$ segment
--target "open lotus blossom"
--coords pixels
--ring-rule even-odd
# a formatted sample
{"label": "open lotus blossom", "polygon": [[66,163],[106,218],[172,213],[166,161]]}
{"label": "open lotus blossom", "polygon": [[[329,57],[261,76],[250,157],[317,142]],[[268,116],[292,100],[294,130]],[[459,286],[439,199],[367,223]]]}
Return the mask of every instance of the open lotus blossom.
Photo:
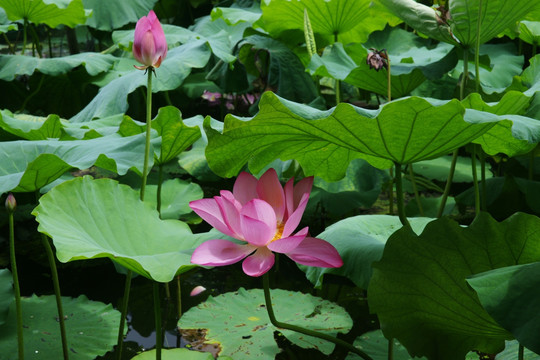
{"label": "open lotus blossom", "polygon": [[243,271],[249,276],[260,276],[267,272],[274,264],[274,252],[284,254],[296,262],[305,265],[323,267],[340,267],[343,263],[339,254],[333,246],[324,240],[308,236],[308,228],[306,227],[293,234],[300,222],[308,201],[313,182],[313,177],[304,178],[294,186],[294,179],[289,180],[283,188],[274,169],[270,169],[262,175],[259,180],[245,172],[241,173],[234,184],[233,191],[221,191],[219,196],[190,202],[190,207],[209,224],[224,234],[246,243],[238,243],[223,239],[208,240],[196,248],[190,262],[201,265],[214,266],[228,265],[243,260]]}
{"label": "open lotus blossom", "polygon": [[149,67],[158,68],[163,60],[165,59],[167,52],[167,45],[164,33],[160,23],[155,13],[151,10],[147,16],[144,16],[137,22],[135,30],[133,46],[133,54],[136,60],[144,65],[142,66],[133,65],[138,69],[144,70]]}

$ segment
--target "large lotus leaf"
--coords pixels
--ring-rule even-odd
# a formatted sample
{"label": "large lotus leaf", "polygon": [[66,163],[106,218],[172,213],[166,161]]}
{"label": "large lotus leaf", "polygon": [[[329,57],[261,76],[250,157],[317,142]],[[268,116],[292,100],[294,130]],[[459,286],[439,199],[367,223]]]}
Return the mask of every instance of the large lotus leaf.
{"label": "large lotus leaf", "polygon": [[497,268],[540,261],[540,249],[536,235],[540,230],[540,219],[534,216],[521,213],[516,214],[501,223],[497,222],[486,213],[481,213],[469,227],[462,227],[454,221],[444,218],[429,223],[419,237],[405,227],[393,234],[388,240],[381,260],[373,265],[374,271],[368,291],[370,309],[377,314],[386,338],[397,338],[408,350],[411,355],[443,360],[463,358],[468,351],[475,350],[488,353],[496,353],[502,350],[505,340],[511,338],[511,334],[502,328],[484,309],[475,293],[466,281],[469,276]]}
{"label": "large lotus leaf", "polygon": [[[123,176],[132,167],[142,173],[145,143],[145,134],[126,137],[110,136],[87,140],[61,141],[53,140],[0,142],[0,194],[8,191],[21,192],[35,191],[55,180],[71,168],[86,169],[95,165]],[[153,146],[159,148],[159,138],[152,140]]]}
{"label": "large lotus leaf", "polygon": [[90,12],[85,11],[82,0],[0,0],[0,5],[5,11],[10,21],[15,21],[25,19],[33,23],[40,24],[45,24],[53,29],[59,25],[65,25],[73,28],[77,25],[84,24]]}
{"label": "large lotus leaf", "polygon": [[261,76],[260,71],[260,57],[259,52],[267,52],[269,57],[268,64],[267,85],[271,88],[276,89],[276,93],[280,96],[290,100],[305,103],[309,103],[318,96],[317,91],[314,83],[311,77],[306,72],[304,66],[294,52],[281,42],[271,38],[257,35],[246,37],[240,44],[241,47],[239,55],[239,59],[250,73],[255,73],[257,77]]}
{"label": "large lotus leaf", "polygon": [[[485,152],[491,155],[502,153],[512,156],[525,153],[535,147],[540,137],[540,123],[536,120],[528,117],[518,116],[524,113],[531,102],[531,98],[520,92],[514,91],[510,91],[504,95],[502,99],[496,103],[485,103],[480,95],[476,93],[471,94],[461,102],[468,109],[479,110],[485,113],[476,115],[481,116],[490,116],[489,114],[499,115],[501,119],[505,119],[510,121],[500,121],[490,130],[473,141],[473,142],[481,145]],[[466,120],[470,114],[470,110],[467,110],[465,117]]]}
{"label": "large lotus leaf", "polygon": [[[451,18],[449,22],[454,35],[464,47],[474,46],[477,40],[477,27],[480,26],[480,43],[482,44],[496,37],[507,28],[515,26],[516,22],[525,19],[533,13],[537,15],[540,8],[540,1],[536,0],[517,0],[510,2],[503,0],[491,0],[487,1],[479,0],[453,0],[449,2],[449,10]],[[481,13],[481,20],[479,24],[479,7],[482,6]]]}
{"label": "large lotus leaf", "polygon": [[[289,340],[295,344],[304,348],[315,348],[326,354],[330,353],[335,346],[330,342],[288,330],[277,328],[271,324],[266,310],[263,291],[259,289],[246,290],[241,288],[236,292],[232,292],[213,297],[184,313],[180,319],[178,325],[180,329],[203,329],[206,333],[206,341],[220,344],[221,350],[220,355],[230,356],[236,360],[251,359],[273,359],[280,350],[274,339],[274,331],[279,331]],[[329,301],[306,294],[278,289],[273,289],[271,293],[276,318],[280,321],[312,329],[335,336],[339,332],[348,332],[352,326],[352,320],[344,309]]]}
{"label": "large lotus leaf", "polygon": [[[161,219],[178,219],[182,216],[192,213],[189,203],[191,201],[203,198],[203,191],[199,185],[178,179],[171,179],[163,182],[162,186],[161,203]],[[155,209],[157,202],[157,185],[147,185],[146,190],[145,201],[151,204]]]}
{"label": "large lotus leaf", "polygon": [[520,346],[518,340],[513,340],[508,342],[507,340],[505,350],[496,355],[495,359],[498,360],[539,360],[540,356],[527,349],[524,350],[523,358],[519,358],[518,354]]}
{"label": "large lotus leaf", "polygon": [[[147,78],[141,70],[133,69],[131,72],[112,81],[102,88],[94,99],[80,112],[69,120],[73,122],[85,122],[90,121],[94,118],[101,118],[121,113],[125,113],[128,108],[127,96],[141,86],[145,86],[147,82]],[[207,45],[202,41],[195,41],[188,44],[177,47],[169,51],[166,58],[161,65],[156,71],[157,76],[153,80],[152,92],[173,90],[180,86],[184,80],[190,73],[192,68],[199,68],[205,66],[209,60],[210,52]],[[133,64],[137,64],[134,59]]]}
{"label": "large lotus leaf", "polygon": [[[511,332],[522,345],[535,352],[540,354],[540,311],[540,267],[540,262],[530,264],[516,265],[497,269],[475,275],[467,280],[478,295],[482,304],[486,310],[500,325]],[[533,237],[530,241],[538,243],[537,237]]]}
{"label": "large lotus leaf", "polygon": [[[213,22],[209,16],[197,19],[196,25],[188,30],[182,27],[165,24],[162,26],[168,45],[183,44],[193,41],[199,40],[207,42],[208,46],[217,57],[227,63],[234,62],[237,58],[231,54],[236,44],[242,37],[244,31],[250,24],[244,23],[232,26],[227,24],[224,20],[220,19],[214,21]],[[113,41],[126,50],[131,50],[134,37],[134,30],[122,31],[113,32]]]}
{"label": "large lotus leaf", "polygon": [[372,31],[384,29],[388,19],[382,16],[377,16],[377,12],[370,8],[371,0],[302,0],[296,1],[280,0],[262,1],[261,6],[263,14],[261,21],[265,29],[274,37],[278,36],[285,31],[293,29],[304,31],[304,9],[307,10],[314,33],[332,37],[341,35],[355,29],[355,38],[357,42],[364,42]]}
{"label": "large lotus leaf", "polygon": [[48,235],[53,239],[58,259],[63,262],[84,259],[106,257],[148,278],[163,282],[171,281],[176,274],[182,273],[196,266],[190,263],[191,253],[199,243],[198,237],[193,235],[185,223],[175,220],[161,220],[156,210],[148,204],[140,201],[138,192],[125,185],[109,179],[92,180],[88,177],[82,177],[59,185],[41,197],[39,206],[34,209],[33,213],[40,224],[38,230]]}
{"label": "large lotus leaf", "polygon": [[119,28],[126,24],[131,22],[134,23],[138,21],[142,16],[146,16],[150,10],[152,10],[157,0],[118,0],[114,1],[104,0],[82,0],[85,9],[92,9],[92,16],[87,19],[86,24],[88,26],[99,30],[108,31]]}
{"label": "large lotus leaf", "polygon": [[[452,160],[451,156],[444,156],[436,159],[422,161],[414,164],[414,172],[423,176],[429,179],[445,182],[447,180],[450,167]],[[456,163],[453,179],[453,183],[468,182],[473,182],[471,159],[463,157],[458,157]],[[480,174],[482,165],[477,162],[477,173]],[[486,177],[490,178],[494,176],[487,172]]]}
{"label": "large lotus leaf", "polygon": [[[65,325],[70,352],[69,357],[74,360],[91,360],[112,350],[117,341],[120,313],[113,309],[112,305],[89,300],[83,295],[77,298],[62,297],[62,303],[65,316]],[[28,298],[22,298],[23,332],[25,358],[34,359],[63,359],[55,296],[39,296],[33,295]],[[17,360],[17,339],[15,305],[13,301],[6,325],[0,327],[0,360]]]}
{"label": "large lotus leaf", "polygon": [[11,272],[7,269],[0,269],[0,326],[4,324],[8,315],[10,304],[14,301],[13,280]]}
{"label": "large lotus leaf", "polygon": [[[333,274],[347,277],[360,288],[367,289],[372,275],[372,262],[380,260],[387,240],[392,234],[402,226],[397,216],[379,215],[361,215],[344,219],[330,226],[316,237],[325,240],[332,244],[339,252],[344,262],[343,266],[339,268],[323,268],[298,265],[306,273],[306,277],[318,288],[322,286],[324,274]],[[419,233],[423,230],[427,223],[433,220],[429,218],[411,218],[409,220],[415,232]]]}
{"label": "large lotus leaf", "polygon": [[473,140],[493,127],[495,123],[481,122],[489,119],[478,116],[483,114],[470,114],[470,123],[463,121],[464,107],[456,100],[445,102],[435,101],[431,103],[424,99],[415,97],[402,99],[388,103],[377,110],[367,110],[343,103],[330,110],[322,111],[282,99],[267,91],[260,99],[260,112],[249,121],[227,115],[222,135],[208,127],[206,129],[209,140],[206,155],[211,169],[221,176],[230,177],[236,175],[248,161],[251,171],[256,173],[276,158],[283,160],[297,159],[307,175],[316,175],[328,181],[339,180],[344,176],[350,161],[356,158],[363,158],[377,168],[388,168],[395,162],[404,164],[439,157]]}
{"label": "large lotus leaf", "polygon": [[[513,78],[521,73],[523,64],[523,56],[517,56],[514,44],[510,43],[502,44],[485,44],[480,47],[480,59],[479,70],[480,84],[483,91],[488,94],[497,93],[502,93],[512,84]],[[463,62],[461,59],[455,69],[449,74],[458,81],[463,72]],[[474,68],[474,60],[469,55],[469,72],[473,74]]]}
{"label": "large lotus leaf", "polygon": [[320,211],[321,206],[329,214],[334,217],[342,216],[348,212],[353,211],[361,207],[366,208],[370,208],[377,199],[380,194],[383,183],[387,181],[389,177],[387,172],[373,167],[364,160],[360,159],[354,159],[349,165],[346,175],[342,180],[334,182],[327,182],[317,176],[314,181],[314,185],[310,197],[309,207],[315,211]]}
{"label": "large lotus leaf", "polygon": [[369,48],[386,49],[390,57],[392,78],[392,97],[397,98],[408,94],[424,81],[426,77],[437,78],[454,67],[457,60],[455,52],[451,52],[452,46],[442,43],[432,47],[429,42],[399,28],[395,28],[388,31],[378,32],[371,35],[368,42],[363,46],[359,44],[351,44],[345,48],[339,43],[326,47],[322,56],[316,55],[312,56],[311,62],[307,67],[316,75],[327,76],[344,81],[358,87],[384,95],[387,95],[387,70],[375,71],[368,66],[366,60]]}
{"label": "large lotus leaf", "polygon": [[20,75],[32,75],[36,70],[47,75],[56,76],[67,73],[76,67],[83,65],[90,76],[94,76],[110,69],[112,65],[117,59],[112,55],[96,53],[82,53],[78,54],[54,58],[41,58],[19,55],[0,55],[0,80],[11,81]]}
{"label": "large lotus leaf", "polygon": [[529,21],[525,20],[520,22],[519,29],[519,38],[527,43],[532,44],[538,45],[540,42],[540,21]]}
{"label": "large lotus leaf", "polygon": [[[538,11],[540,4],[539,0],[519,0],[511,2],[504,0],[492,0],[488,1],[476,0],[454,0],[449,2],[449,12],[451,17],[447,22],[443,19],[444,15],[437,13],[435,9],[412,0],[377,0],[382,3],[394,14],[418,31],[435,39],[468,48],[475,46],[477,38],[477,28],[480,24],[480,43],[482,44],[502,33],[507,28],[515,25],[515,23]],[[482,4],[481,15],[482,19],[479,25],[478,17],[480,4]]]}
{"label": "large lotus leaf", "polygon": [[[384,336],[381,330],[374,330],[361,335],[355,340],[354,345],[368,354],[374,360],[388,360],[388,341]],[[392,359],[399,360],[413,360],[413,358],[409,355],[407,351],[399,342],[394,339],[393,348]],[[360,358],[355,354],[349,354],[345,360],[357,360]],[[423,356],[420,360],[426,360]],[[477,355],[476,359],[478,359]]]}
{"label": "large lotus leaf", "polygon": [[251,7],[247,8],[240,7],[234,6],[234,4],[230,7],[215,7],[212,9],[211,16],[212,20],[222,19],[229,25],[235,25],[241,22],[246,22],[253,26],[253,24],[259,20],[262,14],[261,8],[258,4],[254,3]]}
{"label": "large lotus leaf", "polygon": [[[175,348],[173,349],[161,349],[161,360],[178,360],[180,359],[185,360],[215,360],[212,354],[208,352],[202,352],[186,349],[188,348]],[[130,359],[135,360],[156,360],[156,349],[148,351],[145,351],[136,356]],[[221,355],[219,358],[222,359]]]}
{"label": "large lotus leaf", "polygon": [[[155,164],[160,165],[164,164],[174,159],[184,150],[190,146],[201,137],[201,131],[197,126],[191,127],[187,126],[183,123],[181,113],[179,109],[173,106],[168,106],[159,109],[157,115],[152,121],[152,129],[156,130],[162,139],[161,145],[161,149],[158,157],[156,154]],[[124,135],[131,135],[143,132],[146,128],[146,124],[139,124],[128,118],[121,124],[120,133]]]}
{"label": "large lotus leaf", "polygon": [[[509,156],[513,156],[526,153],[535,148],[540,139],[540,123],[538,120],[523,116],[517,115],[498,115],[472,109],[468,109],[465,114],[465,120],[472,123],[487,121],[491,121],[497,125],[474,140],[473,142],[481,145],[483,150],[490,155],[495,155],[498,153],[504,153]],[[475,120],[471,120],[474,116]]]}

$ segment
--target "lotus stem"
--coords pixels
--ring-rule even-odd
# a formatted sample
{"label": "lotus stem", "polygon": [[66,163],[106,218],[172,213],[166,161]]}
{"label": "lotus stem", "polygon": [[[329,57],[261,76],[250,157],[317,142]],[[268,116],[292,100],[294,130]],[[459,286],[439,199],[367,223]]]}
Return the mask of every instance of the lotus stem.
{"label": "lotus stem", "polygon": [[524,346],[520,344],[519,343],[518,352],[518,360],[524,360]]}
{"label": "lotus stem", "polygon": [[178,315],[178,319],[180,319],[182,315],[182,308],[181,289],[181,282],[180,275],[178,275],[176,276],[177,286],[177,301]]}
{"label": "lotus stem", "polygon": [[[15,294],[16,315],[17,321],[17,329],[18,351],[18,360],[24,360],[24,350],[23,329],[23,325],[22,310],[20,288],[17,268],[16,261],[14,233],[14,218],[13,214],[15,210],[14,206],[11,208],[7,206],[9,221],[9,233],[10,255],[11,269]],[[14,196],[10,194],[9,196]]]}
{"label": "lotus stem", "polygon": [[437,218],[438,218],[442,217],[448,196],[449,196],[450,191],[454,175],[457,161],[458,153],[458,149],[457,149],[455,150],[454,150],[452,159],[448,176],[445,188],[443,193],[441,197],[441,202],[438,209]]}
{"label": "lotus stem", "polygon": [[394,358],[393,353],[394,355],[394,343],[393,345],[394,339],[392,338],[388,340],[388,344],[387,359],[389,360],[393,360]]}
{"label": "lotus stem", "polygon": [[119,327],[117,345],[116,351],[118,360],[122,359],[123,344],[124,336],[125,322],[126,320],[128,307],[130,290],[131,285],[131,281],[133,274],[132,270],[128,270],[126,274],[125,284],[124,289],[124,295],[123,297],[120,311],[121,311],[120,323]]}
{"label": "lotus stem", "polygon": [[473,147],[471,155],[471,163],[472,169],[473,181],[475,196],[475,213],[477,216],[480,212],[480,192],[479,188],[477,172],[476,163],[476,145],[473,144]]}
{"label": "lotus stem", "polygon": [[413,190],[417,204],[419,211],[420,215],[424,217],[424,212],[417,186],[414,173],[412,164],[409,164],[408,169],[409,167],[409,174],[411,181]]}
{"label": "lotus stem", "polygon": [[23,25],[23,45],[21,51],[21,55],[24,55],[26,49],[27,37],[27,31],[28,21],[25,17]]}
{"label": "lotus stem", "polygon": [[479,93],[480,85],[480,80],[479,59],[480,37],[482,11],[482,9],[483,3],[482,5],[482,0],[479,0],[478,16],[476,33],[475,54],[475,91]]}
{"label": "lotus stem", "polygon": [[402,175],[401,164],[396,162],[395,164],[396,194],[398,213],[399,218],[403,226],[409,226],[410,228],[410,223],[409,223],[405,213],[404,204],[404,196],[402,182]]}
{"label": "lotus stem", "polygon": [[153,289],[154,311],[155,320],[156,342],[156,360],[161,360],[162,356],[161,357],[163,339],[162,332],[161,309],[159,282],[153,280]]}
{"label": "lotus stem", "polygon": [[142,182],[140,192],[140,200],[144,202],[145,189],[147,181],[147,177],[149,170],[150,145],[151,129],[152,98],[152,82],[153,68],[149,67],[147,70],[147,93],[146,100],[147,104],[146,109],[146,134],[145,153],[144,158],[142,178]]}
{"label": "lotus stem", "polygon": [[45,234],[41,234],[42,242],[45,248],[50,266],[57,306],[58,315],[62,344],[63,354],[64,360],[68,360],[69,356],[65,326],[65,321],[62,304],[58,275],[55,259],[49,240]]}
{"label": "lotus stem", "polygon": [[341,346],[358,355],[365,360],[373,360],[372,358],[361,350],[345,341],[327,334],[298,326],[278,321],[275,316],[272,304],[271,293],[270,295],[269,276],[267,272],[263,276],[263,285],[266,308],[271,322],[273,325],[279,328],[290,330],[310,336],[316,337],[333,343],[337,345]]}

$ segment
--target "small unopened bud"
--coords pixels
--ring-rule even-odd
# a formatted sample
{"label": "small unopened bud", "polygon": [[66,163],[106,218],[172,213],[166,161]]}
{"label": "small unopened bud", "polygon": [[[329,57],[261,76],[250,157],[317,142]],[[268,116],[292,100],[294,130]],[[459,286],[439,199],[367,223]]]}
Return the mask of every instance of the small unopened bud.
{"label": "small unopened bud", "polygon": [[206,288],[202,286],[199,285],[194,288],[193,289],[190,294],[190,296],[196,296],[200,294],[206,290]]}
{"label": "small unopened bud", "polygon": [[6,199],[5,204],[6,209],[9,213],[13,213],[15,211],[17,204],[16,205],[16,200],[12,193],[9,193]]}
{"label": "small unopened bud", "polygon": [[367,55],[366,63],[369,65],[370,69],[374,69],[378,71],[384,67],[384,68],[388,69],[388,57],[385,49],[379,51],[373,48],[370,48],[371,52]]}

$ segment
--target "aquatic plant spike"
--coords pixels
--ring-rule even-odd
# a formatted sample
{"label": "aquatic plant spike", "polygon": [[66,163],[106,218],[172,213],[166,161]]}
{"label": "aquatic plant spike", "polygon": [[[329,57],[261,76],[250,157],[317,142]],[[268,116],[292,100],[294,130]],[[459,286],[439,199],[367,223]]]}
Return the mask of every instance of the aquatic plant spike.
{"label": "aquatic plant spike", "polygon": [[222,239],[208,240],[195,249],[190,262],[201,265],[214,266],[228,265],[243,260],[243,269],[246,274],[257,277],[267,272],[274,264],[274,252],[283,253],[296,262],[304,265],[324,267],[340,267],[342,263],[341,257],[335,248],[326,241],[308,236],[308,228],[306,227],[293,234],[299,223],[306,207],[313,182],[313,177],[304,178],[294,186],[294,179],[289,180],[283,188],[280,183],[275,170],[270,169],[258,179],[244,172],[239,175],[234,185],[233,192],[221,191],[221,196],[217,196],[212,199],[203,199],[190,202],[190,207],[209,224],[224,234],[247,243],[242,244]]}
{"label": "aquatic plant spike", "polygon": [[144,16],[137,22],[134,35],[133,51],[133,55],[137,61],[144,65],[142,66],[138,66],[134,65],[137,69],[144,70],[150,67],[158,68],[167,55],[167,44],[164,32],[158,19],[154,12],[151,10],[147,16]]}

